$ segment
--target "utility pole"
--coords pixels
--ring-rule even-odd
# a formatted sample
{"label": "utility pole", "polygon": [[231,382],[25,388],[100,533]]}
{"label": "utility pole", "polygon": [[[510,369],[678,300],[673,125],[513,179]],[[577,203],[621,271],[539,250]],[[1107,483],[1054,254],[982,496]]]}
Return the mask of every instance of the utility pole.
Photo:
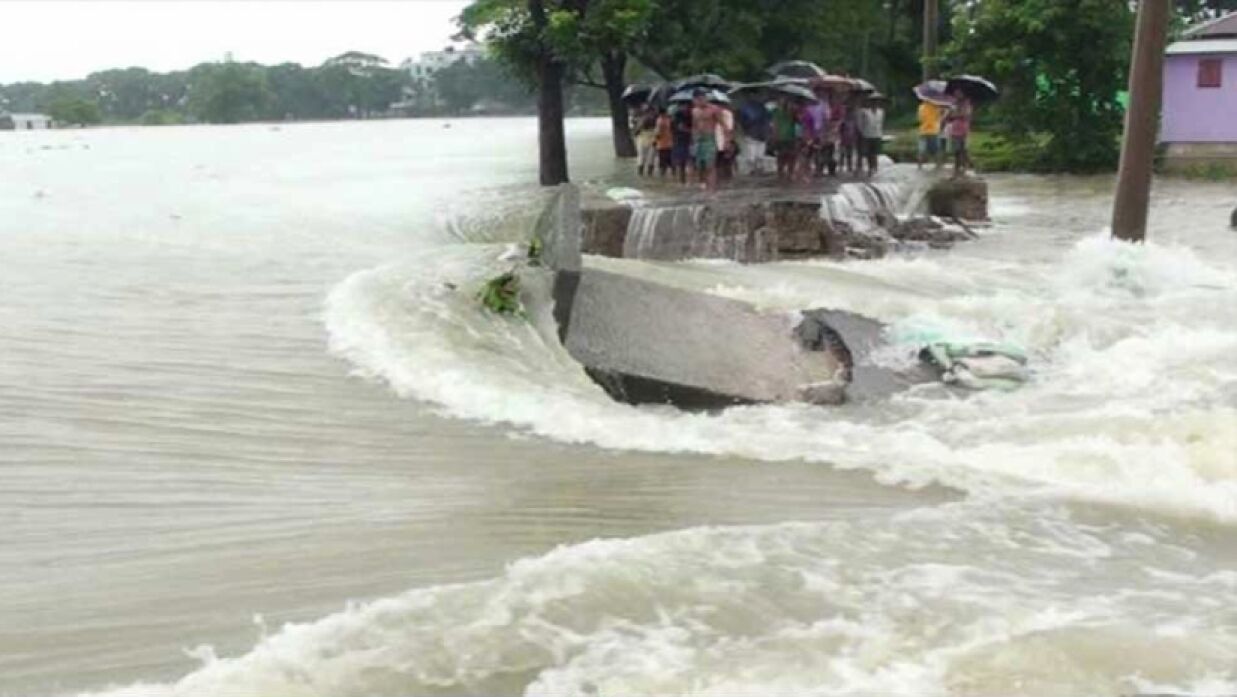
{"label": "utility pole", "polygon": [[924,0],[923,37],[922,80],[925,82],[935,77],[937,72],[936,59],[938,44],[939,16],[939,0]]}
{"label": "utility pole", "polygon": [[1163,65],[1170,11],[1170,0],[1141,0],[1138,5],[1136,34],[1133,49],[1129,80],[1130,103],[1126,118],[1119,172],[1112,219],[1112,236],[1118,239],[1140,243],[1145,239],[1154,154],[1163,88]]}

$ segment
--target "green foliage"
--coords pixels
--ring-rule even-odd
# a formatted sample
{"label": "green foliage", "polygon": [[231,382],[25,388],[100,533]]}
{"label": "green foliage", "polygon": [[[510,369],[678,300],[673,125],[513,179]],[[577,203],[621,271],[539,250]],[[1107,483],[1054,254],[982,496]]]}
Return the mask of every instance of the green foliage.
{"label": "green foliage", "polygon": [[1230,181],[1237,178],[1237,165],[1218,161],[1197,164],[1192,164],[1180,171],[1185,178],[1203,180],[1214,182]]}
{"label": "green foliage", "polygon": [[191,72],[188,106],[191,114],[200,121],[226,124],[257,120],[268,114],[273,97],[266,83],[265,76],[256,66],[233,63],[200,65]]}
{"label": "green foliage", "polygon": [[516,76],[532,86],[536,85],[535,63],[547,53],[578,76],[589,75],[603,54],[624,53],[645,42],[656,5],[654,0],[544,0],[545,26],[540,28],[532,13],[532,4],[523,0],[474,0],[459,16],[460,32],[469,37],[483,37],[492,53]]}
{"label": "green foliage", "polygon": [[459,61],[438,71],[433,78],[433,90],[448,112],[454,114],[463,114],[486,104],[497,105],[500,110],[529,112],[535,109],[535,95],[521,80],[516,80],[505,66],[494,60],[479,60],[473,63]]}
{"label": "green foliage", "polygon": [[519,276],[514,271],[510,271],[485,281],[478,294],[478,298],[487,309],[498,314],[504,314],[524,317],[526,313],[519,298],[520,286]]}
{"label": "green foliage", "polygon": [[103,121],[111,123],[166,123],[168,114],[177,114],[177,120],[198,120],[218,122],[364,117],[386,112],[393,103],[401,101],[412,80],[404,71],[388,68],[380,57],[352,52],[330,59],[324,66],[306,68],[294,63],[275,65],[204,63],[186,71],[159,74],[140,68],[96,72],[82,80],[46,84],[22,83],[0,86],[0,105],[11,111],[46,111],[51,104],[66,97],[96,103]]}
{"label": "green foliage", "polygon": [[98,105],[94,102],[83,98],[70,96],[61,96],[48,103],[45,108],[47,115],[60,124],[83,126],[98,124],[102,119]]}
{"label": "green foliage", "polygon": [[1037,168],[1053,171],[1085,172],[1113,169],[1119,156],[1118,140],[1123,124],[1123,111],[1116,96],[1126,85],[1133,17],[1129,4],[1118,0],[988,0],[959,6],[954,18],[954,39],[947,48],[947,58],[957,72],[973,72],[989,76],[1002,87],[1002,97],[992,109],[998,128],[1007,140],[1025,147],[1036,133],[1049,135],[1037,158]]}
{"label": "green foliage", "polygon": [[184,119],[178,112],[162,109],[153,109],[145,112],[141,115],[140,122],[144,125],[153,126],[170,125],[174,125],[183,123]]}

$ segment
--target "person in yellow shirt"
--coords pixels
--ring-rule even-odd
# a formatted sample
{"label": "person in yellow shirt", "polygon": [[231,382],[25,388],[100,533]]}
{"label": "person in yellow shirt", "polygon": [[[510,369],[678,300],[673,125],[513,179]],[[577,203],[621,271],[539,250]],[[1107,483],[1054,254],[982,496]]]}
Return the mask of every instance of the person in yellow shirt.
{"label": "person in yellow shirt", "polygon": [[918,111],[919,132],[918,159],[918,166],[921,170],[927,158],[931,156],[935,162],[937,169],[941,167],[943,162],[940,144],[940,135],[944,108],[927,101],[921,101]]}

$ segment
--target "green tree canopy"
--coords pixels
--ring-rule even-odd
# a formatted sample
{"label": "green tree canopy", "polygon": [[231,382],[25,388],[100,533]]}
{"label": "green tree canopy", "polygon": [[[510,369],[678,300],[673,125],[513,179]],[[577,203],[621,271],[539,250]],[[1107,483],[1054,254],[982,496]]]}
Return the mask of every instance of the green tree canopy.
{"label": "green tree canopy", "polygon": [[102,119],[98,105],[93,101],[79,97],[65,95],[52,100],[46,107],[47,114],[58,123],[63,124],[81,126],[99,124]]}
{"label": "green tree canopy", "polygon": [[1119,155],[1118,142],[1123,126],[1123,111],[1117,96],[1126,87],[1133,19],[1129,3],[1118,0],[985,0],[959,6],[954,18],[954,39],[946,48],[947,59],[956,70],[984,74],[1001,84],[1002,96],[992,109],[1001,131],[1014,138],[1048,137],[1041,151],[1039,166],[1052,171],[1097,171],[1114,167]]}
{"label": "green tree canopy", "polygon": [[204,64],[193,69],[190,74],[189,110],[199,120],[211,123],[222,123],[227,124],[258,120],[269,114],[273,96],[266,84],[265,77],[259,67],[249,64],[226,63],[222,64]]}

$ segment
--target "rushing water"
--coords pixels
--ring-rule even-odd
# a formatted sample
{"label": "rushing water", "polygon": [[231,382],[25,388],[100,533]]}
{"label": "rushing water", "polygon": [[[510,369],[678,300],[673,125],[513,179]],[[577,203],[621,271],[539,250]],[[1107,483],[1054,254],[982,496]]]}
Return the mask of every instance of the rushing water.
{"label": "rushing water", "polygon": [[[923,337],[1003,339],[1028,348],[1035,378],[1016,393],[959,396],[928,386],[881,404],[826,410],[793,406],[744,407],[709,416],[613,404],[539,327],[482,314],[471,293],[538,211],[530,120],[105,130],[0,136],[0,554],[0,695],[325,697],[484,694],[1096,694],[1166,691],[1237,692],[1237,236],[1226,229],[1232,187],[1164,181],[1157,188],[1150,246],[1131,248],[1104,239],[1108,179],[995,178],[993,229],[948,252],[867,262],[754,264],[590,260],[597,265],[776,308],[827,306],[862,312],[891,324],[890,361],[906,360]],[[612,165],[603,121],[572,123],[573,174],[601,185],[633,184]]]}

